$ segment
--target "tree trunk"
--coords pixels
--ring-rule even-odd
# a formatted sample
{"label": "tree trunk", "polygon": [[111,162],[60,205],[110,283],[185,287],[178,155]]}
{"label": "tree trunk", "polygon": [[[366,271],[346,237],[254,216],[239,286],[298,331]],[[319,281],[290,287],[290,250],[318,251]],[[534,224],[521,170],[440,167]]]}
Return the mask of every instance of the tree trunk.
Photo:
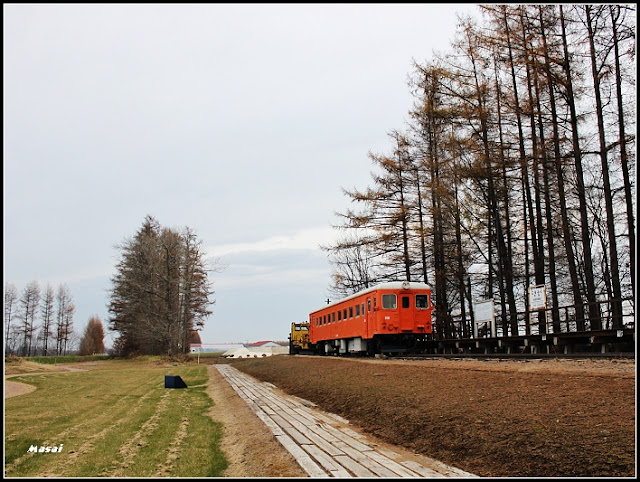
{"label": "tree trunk", "polygon": [[[583,257],[590,325],[592,327],[601,327],[600,311],[596,301],[594,270],[593,270],[589,223],[586,200],[581,148],[579,143],[578,122],[574,96],[566,30],[565,19],[562,5],[559,5],[564,57],[564,68],[566,76],[566,95],[570,113],[571,130],[573,145],[573,152],[576,171],[576,179],[578,187],[579,210],[580,210]],[[585,331],[585,320],[577,320],[579,331]]]}

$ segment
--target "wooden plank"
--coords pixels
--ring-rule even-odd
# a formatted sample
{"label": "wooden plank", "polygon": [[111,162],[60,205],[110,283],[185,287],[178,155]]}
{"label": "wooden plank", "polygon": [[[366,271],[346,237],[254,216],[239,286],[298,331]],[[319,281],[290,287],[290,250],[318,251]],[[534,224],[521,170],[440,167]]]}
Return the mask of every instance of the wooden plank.
{"label": "wooden plank", "polygon": [[283,429],[287,427],[291,427],[291,424],[285,419],[278,414],[275,414],[270,416],[273,421],[283,428]]}
{"label": "wooden plank", "polygon": [[302,448],[309,453],[311,457],[320,464],[322,468],[330,473],[333,477],[351,477],[350,473],[336,462],[331,456],[327,455],[324,451],[313,445],[303,445]]}
{"label": "wooden plank", "polygon": [[308,427],[298,427],[299,430],[310,440],[317,445],[328,454],[333,456],[338,455],[342,455],[345,453],[333,445],[333,443],[339,440],[327,433],[326,434],[326,439],[324,435],[320,430],[312,430]]}
{"label": "wooden plank", "polygon": [[281,427],[276,424],[268,415],[263,412],[255,412],[258,417],[262,420],[273,433],[276,436],[285,434]]}
{"label": "wooden plank", "polygon": [[341,417],[335,414],[329,413],[322,413],[318,411],[314,411],[314,415],[321,420],[328,424],[334,425],[339,424],[347,425],[350,423],[348,420]]}
{"label": "wooden plank", "polygon": [[340,439],[336,437],[333,433],[328,430],[326,425],[317,424],[313,425],[305,426],[305,430],[309,432],[313,433],[330,443],[333,443],[340,440]]}
{"label": "wooden plank", "polygon": [[313,414],[309,413],[309,409],[305,407],[297,407],[292,409],[303,419],[306,420],[305,424],[308,425],[313,425],[317,424],[317,418]]}
{"label": "wooden plank", "polygon": [[280,410],[280,415],[290,420],[292,425],[299,425],[297,424],[305,425],[309,423],[309,421],[303,417],[294,410],[288,407]]}
{"label": "wooden plank", "polygon": [[422,477],[437,478],[443,477],[444,476],[440,473],[424,466],[414,461],[404,461],[400,463],[406,467],[417,473]]}
{"label": "wooden plank", "polygon": [[343,442],[339,442],[335,445],[345,452],[349,457],[365,467],[379,477],[396,477],[399,475],[367,456],[367,454],[354,449]]}
{"label": "wooden plank", "polygon": [[289,426],[287,427],[282,427],[286,432],[289,435],[299,444],[312,444],[312,443],[308,438],[303,435],[296,429],[293,427]]}
{"label": "wooden plank", "polygon": [[416,472],[412,471],[408,468],[404,467],[399,463],[394,460],[394,457],[398,457],[398,454],[394,453],[389,455],[384,455],[376,451],[367,451],[369,452],[364,452],[364,454],[376,461],[390,470],[397,474],[396,476],[405,477],[419,477],[420,475]]}
{"label": "wooden plank", "polygon": [[345,455],[333,457],[337,462],[352,473],[357,477],[376,477],[376,475],[365,467],[360,464],[349,457]]}
{"label": "wooden plank", "polygon": [[357,450],[360,451],[373,450],[370,446],[364,444],[347,435],[340,430],[330,425],[327,425],[326,428],[329,432],[342,441],[346,443]]}
{"label": "wooden plank", "polygon": [[367,441],[368,439],[364,436],[348,427],[341,427],[340,430],[344,433],[348,435],[357,440],[362,440]]}
{"label": "wooden plank", "polygon": [[311,459],[311,457],[298,446],[292,439],[285,435],[283,436],[277,436],[278,441],[290,452],[298,464],[312,477],[330,477],[327,473]]}

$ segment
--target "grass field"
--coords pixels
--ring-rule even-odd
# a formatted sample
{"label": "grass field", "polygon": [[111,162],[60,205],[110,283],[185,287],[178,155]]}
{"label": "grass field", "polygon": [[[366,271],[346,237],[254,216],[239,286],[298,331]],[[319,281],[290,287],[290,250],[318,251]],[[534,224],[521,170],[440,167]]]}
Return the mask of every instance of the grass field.
{"label": "grass field", "polygon": [[[5,400],[5,476],[22,477],[188,477],[219,477],[228,464],[219,447],[222,428],[206,414],[213,401],[204,391],[208,376],[205,365],[170,363],[152,359],[138,360],[112,360],[96,361],[83,370],[14,377],[10,380],[38,386],[35,392]],[[164,389],[164,375],[180,375],[187,385],[188,389]],[[58,447],[63,444],[61,452],[29,452],[31,446]]]}
{"label": "grass field", "polygon": [[47,356],[42,356],[22,357],[22,360],[27,361],[43,364],[57,364],[94,361],[105,360],[111,358],[107,355],[93,355],[81,356],[71,354],[73,355]]}

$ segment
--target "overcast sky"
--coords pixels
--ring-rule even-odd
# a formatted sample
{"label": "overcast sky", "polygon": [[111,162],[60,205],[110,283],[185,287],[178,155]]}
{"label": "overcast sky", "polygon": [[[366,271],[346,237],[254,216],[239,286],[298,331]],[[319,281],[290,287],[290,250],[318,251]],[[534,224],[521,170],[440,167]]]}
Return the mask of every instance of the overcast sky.
{"label": "overcast sky", "polygon": [[391,153],[390,130],[405,128],[412,102],[407,83],[413,61],[432,60],[434,52],[449,52],[459,14],[478,15],[475,5],[441,4],[265,4],[57,4],[3,4],[4,37],[4,278],[21,292],[29,281],[37,280],[42,288],[67,283],[76,306],[75,329],[81,335],[91,315],[98,315],[107,326],[110,280],[120,253],[115,246],[136,233],[148,213],[162,225],[179,229],[192,228],[208,254],[228,267],[212,277],[216,303],[201,335],[204,343],[286,340],[291,321],[302,321],[327,300],[330,269],[326,254],[317,247],[334,239],[335,214],[350,207],[341,189],[369,186],[372,166],[367,153]]}

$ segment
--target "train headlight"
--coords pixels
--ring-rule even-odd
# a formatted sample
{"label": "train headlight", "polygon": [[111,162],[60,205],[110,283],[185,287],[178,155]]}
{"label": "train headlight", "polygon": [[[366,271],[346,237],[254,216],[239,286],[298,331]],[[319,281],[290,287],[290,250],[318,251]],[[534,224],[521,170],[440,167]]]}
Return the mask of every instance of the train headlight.
{"label": "train headlight", "polygon": [[402,288],[405,289],[405,290],[410,288],[410,282],[406,281],[402,283]]}

